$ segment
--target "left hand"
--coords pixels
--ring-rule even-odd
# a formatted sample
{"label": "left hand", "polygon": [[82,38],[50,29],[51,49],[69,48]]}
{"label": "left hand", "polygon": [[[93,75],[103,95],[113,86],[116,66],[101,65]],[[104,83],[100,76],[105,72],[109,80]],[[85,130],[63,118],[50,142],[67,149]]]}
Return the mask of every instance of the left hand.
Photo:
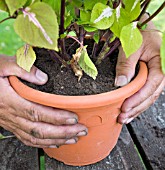
{"label": "left hand", "polygon": [[[122,124],[124,123],[127,124],[131,122],[132,120],[151,106],[159,96],[164,88],[165,84],[165,77],[162,72],[161,69],[160,58],[160,54],[161,38],[155,27],[152,22],[149,22],[146,30],[142,31],[143,39],[143,43],[139,50],[128,58],[127,60],[125,56],[125,55],[121,47],[120,46],[118,60],[116,68],[116,78],[115,85],[118,86],[123,86],[130,82],[130,81],[134,75],[135,71],[135,67],[138,61],[140,60],[146,62],[149,71],[147,80],[144,86],[136,93],[127,99],[125,101],[122,106],[120,115],[118,117],[118,122]],[[142,20],[147,17],[143,16]]]}

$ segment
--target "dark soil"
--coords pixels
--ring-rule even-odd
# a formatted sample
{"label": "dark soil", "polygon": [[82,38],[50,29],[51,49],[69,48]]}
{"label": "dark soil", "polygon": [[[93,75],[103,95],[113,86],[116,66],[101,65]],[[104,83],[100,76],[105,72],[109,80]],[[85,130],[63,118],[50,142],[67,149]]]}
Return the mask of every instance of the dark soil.
{"label": "dark soil", "polygon": [[[37,55],[37,59],[35,63],[35,66],[42,70],[44,72],[48,74],[49,79],[47,83],[45,85],[41,86],[36,85],[23,81],[25,83],[29,86],[35,89],[45,92],[54,94],[67,95],[86,95],[97,94],[110,91],[111,91],[118,88],[114,86],[115,76],[115,68],[117,60],[117,57],[118,51],[114,52],[113,55],[105,59],[101,64],[97,66],[98,71],[98,75],[96,79],[97,80],[94,80],[90,77],[84,73],[84,74],[80,81],[78,83],[78,79],[74,74],[74,73],[70,68],[62,67],[61,68],[61,63],[53,56],[51,54],[49,50],[41,49],[35,49]],[[75,53],[76,47],[76,45],[74,45],[74,49],[69,50],[70,55]],[[91,42],[88,46],[87,50],[90,50],[92,47]]]}
{"label": "dark soil", "polygon": [[34,66],[36,66],[44,72],[48,74],[49,80],[46,84],[42,86],[38,86],[30,83],[25,83],[29,86],[35,89],[37,89],[41,91],[55,94],[72,95],[79,95],[96,94],[109,91],[116,89],[114,86],[115,73],[116,57],[108,58],[103,61],[98,67],[98,75],[96,79],[97,80],[94,80],[84,73],[84,74],[80,81],[78,83],[78,78],[75,76],[73,71],[69,68],[61,67],[61,63],[55,60],[57,59],[52,58],[47,50],[41,49],[40,50],[36,50],[37,55],[39,56],[36,61]]}

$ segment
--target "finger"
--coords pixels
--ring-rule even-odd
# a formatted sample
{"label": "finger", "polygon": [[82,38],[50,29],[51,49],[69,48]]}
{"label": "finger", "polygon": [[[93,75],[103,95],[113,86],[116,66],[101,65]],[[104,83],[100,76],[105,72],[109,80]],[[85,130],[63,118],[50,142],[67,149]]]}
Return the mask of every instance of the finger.
{"label": "finger", "polygon": [[126,58],[125,54],[121,46],[119,49],[118,61],[117,62],[116,69],[116,73],[115,86],[123,86],[129,83],[133,77],[135,73],[135,68],[138,61],[140,57],[141,51],[141,49],[140,49],[135,53],[128,58]]}
{"label": "finger", "polygon": [[[15,99],[18,99],[13,103],[9,101],[13,99],[9,99],[8,102],[12,103],[10,106],[10,111],[12,111],[12,114],[9,113],[8,114],[8,119],[10,119],[14,121],[14,116],[23,117],[21,118],[27,119],[34,122],[43,122],[56,125],[69,125],[76,124],[78,121],[78,116],[75,114],[71,112],[59,109],[57,109],[33,103],[21,98],[20,96],[16,96]],[[20,104],[21,102],[21,106]],[[10,117],[9,115],[10,114]]]}
{"label": "finger", "polygon": [[56,125],[69,125],[76,124],[78,121],[78,116],[75,114],[71,112],[59,109],[57,109],[40,105],[33,103],[28,102],[26,101],[21,114],[22,114],[22,117],[26,118],[34,122],[41,122],[50,123]]}
{"label": "finger", "polygon": [[68,125],[60,126],[54,126],[54,125],[41,122],[32,122],[23,118],[19,117],[17,117],[15,121],[16,124],[19,125],[21,130],[24,131],[29,134],[37,138],[44,139],[66,139],[74,137],[83,136],[87,135],[88,130],[87,129],[84,125],[79,124],[67,126]]}
{"label": "finger", "polygon": [[127,124],[129,123],[136,117],[149,108],[149,106],[151,106],[157,99],[161,93],[164,88],[165,84],[165,79],[164,79],[156,91],[152,95],[139,105],[129,111],[125,113],[121,113],[118,117],[118,122],[122,124],[124,123]]}
{"label": "finger", "polygon": [[[1,99],[1,103],[8,103],[8,106],[3,106],[5,110],[6,109],[10,108],[10,112],[8,112],[8,114],[11,113],[16,116],[31,120],[31,121],[36,122],[45,122],[50,124],[59,125],[67,125],[76,124],[78,121],[78,116],[75,114],[71,112],[67,111],[44,106],[34,103],[28,101],[22,98],[17,94],[14,92],[12,88],[6,88],[4,81],[0,82],[2,83],[1,89],[5,91],[6,91]],[[2,113],[4,116],[5,117],[6,116],[5,111]],[[12,93],[12,97],[13,98],[9,97]],[[14,120],[15,120],[13,116],[11,119]],[[5,90],[8,89],[7,91]],[[12,99],[14,98],[15,100]],[[6,117],[9,118],[11,117]]]}
{"label": "finger", "polygon": [[16,129],[18,130],[14,133],[18,135],[19,135],[19,136],[21,140],[24,144],[29,145],[30,143],[30,146],[37,147],[35,146],[39,147],[37,146],[44,147],[50,147],[55,146],[53,147],[58,147],[62,145],[73,144],[77,143],[78,139],[77,137],[69,139],[43,139],[35,138],[35,137],[30,135],[19,129]]}
{"label": "finger", "polygon": [[[0,69],[0,76],[2,77],[11,76],[9,75],[14,75],[20,77],[20,78],[29,82],[34,83],[40,85],[42,85],[46,83],[48,79],[48,76],[43,72],[34,66],[31,69],[30,73],[29,73],[20,67],[16,64],[15,57],[10,57],[10,59],[6,59],[6,56],[5,59],[2,60],[2,57],[1,59],[2,61]],[[7,58],[9,58],[8,56]]]}
{"label": "finger", "polygon": [[[28,141],[25,140],[21,138],[22,137],[18,135],[20,134],[15,134],[16,137],[22,142],[26,145],[31,147],[42,148],[47,148],[47,146],[41,145],[43,146],[39,145],[34,145]],[[54,147],[51,148],[57,148],[56,144]]]}
{"label": "finger", "polygon": [[123,112],[127,112],[133,108],[141,104],[142,103],[154,93],[157,89],[163,80],[164,78],[164,76],[161,70],[160,65],[160,61],[159,57],[154,57],[154,58],[150,60],[148,64],[149,72],[147,80],[145,85],[136,93],[125,101],[122,107],[121,111]]}
{"label": "finger", "polygon": [[9,121],[8,123],[2,119],[0,119],[0,126],[7,130],[11,132],[14,132],[14,129],[12,125],[10,125]]}

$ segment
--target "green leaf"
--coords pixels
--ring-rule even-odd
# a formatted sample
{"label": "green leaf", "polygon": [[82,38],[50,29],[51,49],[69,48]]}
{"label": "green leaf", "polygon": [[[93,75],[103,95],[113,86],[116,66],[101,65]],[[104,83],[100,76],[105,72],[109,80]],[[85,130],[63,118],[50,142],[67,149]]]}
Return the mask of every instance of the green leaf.
{"label": "green leaf", "polygon": [[[85,11],[86,10],[92,10],[96,3],[100,2],[100,0],[91,0],[93,1],[88,0],[84,0]],[[107,0],[102,0],[101,3],[105,5],[107,4]]]}
{"label": "green leaf", "polygon": [[132,54],[138,50],[142,44],[143,39],[141,34],[138,28],[137,27],[137,22],[135,22],[128,24],[129,25],[123,27],[121,31],[120,38],[120,39],[122,46],[127,58]]}
{"label": "green leaf", "polygon": [[113,34],[109,41],[109,43],[113,42],[116,38],[117,37]]}
{"label": "green leaf", "polygon": [[67,34],[70,36],[75,37],[77,36],[75,32],[76,31],[71,31]]}
{"label": "green leaf", "polygon": [[162,42],[160,50],[161,64],[163,74],[165,74],[165,33],[164,31],[162,38]]}
{"label": "green leaf", "polygon": [[76,14],[75,13],[75,7],[73,3],[65,3],[67,4],[65,10],[65,18],[70,15],[71,16],[73,17],[71,18],[75,18],[73,19],[77,18]]}
{"label": "green leaf", "polygon": [[[93,24],[89,21],[84,21],[78,20],[76,23],[79,25],[85,25],[90,27],[90,23],[91,25]],[[97,31],[97,28],[96,29]]]}
{"label": "green leaf", "polygon": [[31,68],[33,65],[36,59],[36,55],[32,47],[28,45],[26,45],[17,50],[16,56],[17,62],[18,65],[22,68],[28,72],[30,72]]}
{"label": "green leaf", "polygon": [[61,1],[59,0],[42,0],[42,2],[44,2],[50,5],[55,12],[58,17],[60,16],[61,5]]}
{"label": "green leaf", "polygon": [[128,11],[133,11],[138,5],[139,7],[140,0],[123,0],[123,2],[125,5],[125,9]]}
{"label": "green leaf", "polygon": [[23,7],[27,0],[15,0],[17,1],[11,0],[5,0],[6,3],[9,9],[10,13],[10,15],[13,15],[15,12],[17,10],[22,7]]}
{"label": "green leaf", "polygon": [[5,136],[0,133],[0,140],[10,138],[12,138],[16,136],[14,135]]}
{"label": "green leaf", "polygon": [[40,2],[40,0],[27,0],[26,4],[24,5],[25,7],[30,5],[36,2]]}
{"label": "green leaf", "polygon": [[113,24],[111,28],[110,28],[113,33],[118,37],[120,37],[120,33],[123,27],[127,25],[138,17],[140,13],[140,1],[130,0],[126,0],[124,1],[125,3],[125,8],[123,8],[120,4],[115,10],[115,19]]}
{"label": "green leaf", "polygon": [[80,17],[81,21],[86,21],[90,22],[91,14],[89,11],[81,10],[80,11]]}
{"label": "green leaf", "polygon": [[97,32],[99,31],[95,32],[93,38],[94,40],[98,45],[100,37],[99,35],[99,32]]}
{"label": "green leaf", "polygon": [[[145,30],[147,27],[147,23],[145,24],[141,27],[141,30]],[[139,25],[140,27],[140,24]]]}
{"label": "green leaf", "polygon": [[69,15],[65,17],[64,27],[65,29],[69,26],[70,26],[71,23],[73,19],[74,18],[70,15]]}
{"label": "green leaf", "polygon": [[130,17],[128,17],[127,12],[122,8],[118,7],[115,11],[115,17],[114,22],[110,29],[117,37],[120,37],[120,33],[123,27],[129,24],[131,20],[130,21]]}
{"label": "green leaf", "polygon": [[125,8],[125,9],[128,13],[128,18],[129,16],[131,21],[136,20],[139,15],[141,11],[141,9],[140,0],[124,0]]}
{"label": "green leaf", "polygon": [[8,12],[8,8],[6,3],[5,0],[1,0],[0,3],[0,10]]}
{"label": "green leaf", "polygon": [[84,27],[85,31],[89,32],[93,32],[97,30],[97,28],[85,25]]}
{"label": "green leaf", "polygon": [[3,139],[4,139],[4,137],[0,132],[0,140]]}
{"label": "green leaf", "polygon": [[24,41],[32,46],[42,47],[45,48],[49,49],[58,50],[57,42],[59,35],[59,31],[56,14],[54,12],[50,6],[42,2],[37,2],[28,7],[23,11],[24,15],[19,15],[15,21],[14,27],[15,31],[22,39]]}
{"label": "green leaf", "polygon": [[74,6],[78,8],[80,8],[82,6],[83,2],[83,0],[72,0],[71,3],[73,3]]}
{"label": "green leaf", "polygon": [[93,8],[91,15],[91,22],[94,24],[90,26],[97,27],[95,28],[106,30],[104,29],[110,28],[114,21],[114,18],[113,9],[108,6],[101,3],[97,3]]}
{"label": "green leaf", "polygon": [[88,75],[94,79],[96,79],[96,77],[98,73],[97,69],[91,60],[87,52],[86,48],[85,46],[82,50],[82,52],[79,60],[78,63],[84,72]]}
{"label": "green leaf", "polygon": [[[90,22],[91,14],[89,11],[81,10],[80,11],[80,18],[76,23],[79,25],[84,25],[85,28],[86,26],[88,30],[88,27],[92,27],[90,25],[94,23]],[[91,32],[94,30],[90,31],[89,31],[85,29],[86,31]],[[97,30],[96,27],[95,30]]]}

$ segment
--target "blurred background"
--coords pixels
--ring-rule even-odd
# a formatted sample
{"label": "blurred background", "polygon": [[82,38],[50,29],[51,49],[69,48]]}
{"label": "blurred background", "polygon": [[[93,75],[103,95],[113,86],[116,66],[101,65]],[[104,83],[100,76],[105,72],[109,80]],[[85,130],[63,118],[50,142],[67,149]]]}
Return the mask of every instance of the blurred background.
{"label": "blurred background", "polygon": [[[1,24],[0,25],[0,54],[5,54],[10,56],[15,55],[17,49],[23,45],[24,44],[14,31],[13,26],[14,20],[12,19],[6,21]],[[161,13],[153,20],[157,28],[162,31],[165,31],[165,9],[163,9]],[[149,7],[148,11],[151,15],[164,1],[165,0],[152,0]],[[7,13],[0,11],[0,21],[5,18],[8,17]]]}

